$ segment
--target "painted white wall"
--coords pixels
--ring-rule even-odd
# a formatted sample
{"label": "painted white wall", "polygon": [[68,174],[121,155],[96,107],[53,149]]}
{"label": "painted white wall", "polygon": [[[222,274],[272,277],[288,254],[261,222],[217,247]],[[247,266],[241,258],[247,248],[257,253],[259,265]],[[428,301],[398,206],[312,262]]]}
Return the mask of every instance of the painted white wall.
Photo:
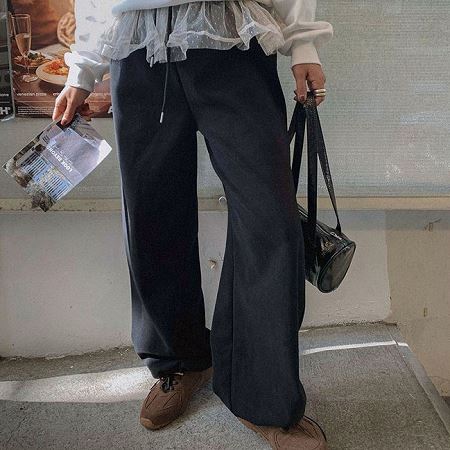
{"label": "painted white wall", "polygon": [[4,213],[0,215],[0,355],[5,356],[17,355],[29,356],[67,354],[128,344],[129,304],[128,282],[123,250],[121,246],[120,216],[116,213],[80,213],[76,212],[50,213],[23,212],[19,213]]}
{"label": "painted white wall", "polygon": [[406,211],[401,214],[390,212],[386,218],[386,231],[388,254],[388,262],[392,304],[392,314],[388,319],[397,323],[404,337],[425,368],[441,395],[450,396],[450,225],[450,211]]}
{"label": "painted white wall", "polygon": [[[76,353],[130,344],[130,312],[129,281],[123,244],[119,212],[12,212],[0,214],[0,356],[37,356]],[[389,287],[386,262],[387,255],[383,212],[341,212],[345,232],[359,243],[350,272],[340,287],[335,293],[323,294],[307,282],[307,307],[303,327],[346,322],[373,321],[385,319],[389,312]],[[203,283],[207,321],[210,327],[221,269],[226,237],[226,212],[201,211],[199,215],[200,229],[199,233]],[[331,213],[325,211],[320,218],[335,223]]]}
{"label": "painted white wall", "polygon": [[[130,344],[130,312],[129,281],[123,244],[119,212],[26,211],[28,212],[0,212],[0,356],[52,356],[80,353]],[[450,282],[448,256],[450,249],[450,211],[341,211],[340,215],[344,232],[357,242],[357,248],[351,268],[340,288],[331,294],[323,294],[307,282],[307,305],[303,328],[341,323],[385,320],[397,323],[406,340],[418,357],[441,394],[449,396],[450,376]],[[200,254],[207,323],[210,327],[221,269],[226,237],[226,211],[199,211]],[[333,211],[320,211],[319,218],[334,225]]]}

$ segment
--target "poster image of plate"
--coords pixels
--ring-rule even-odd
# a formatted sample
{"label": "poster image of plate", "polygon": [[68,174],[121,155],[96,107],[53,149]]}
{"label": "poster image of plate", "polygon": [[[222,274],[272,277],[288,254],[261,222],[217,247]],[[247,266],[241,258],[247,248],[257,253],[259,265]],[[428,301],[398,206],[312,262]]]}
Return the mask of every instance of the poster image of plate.
{"label": "poster image of plate", "polygon": [[36,70],[41,64],[51,61],[54,57],[51,55],[36,51],[30,50],[27,56],[18,55],[14,57],[13,62],[15,67],[27,70],[27,63],[30,71]]}
{"label": "poster image of plate", "polygon": [[36,68],[36,74],[39,78],[39,79],[52,84],[63,86],[67,80],[68,69],[64,62],[64,60],[60,59],[55,59],[42,64]]}

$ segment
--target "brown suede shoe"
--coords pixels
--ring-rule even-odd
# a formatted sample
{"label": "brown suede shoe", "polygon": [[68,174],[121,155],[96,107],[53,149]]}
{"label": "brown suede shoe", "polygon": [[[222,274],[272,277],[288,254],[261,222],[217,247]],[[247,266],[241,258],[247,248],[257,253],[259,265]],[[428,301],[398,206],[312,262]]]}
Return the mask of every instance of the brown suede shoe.
{"label": "brown suede shoe", "polygon": [[142,405],[140,416],[140,423],[148,429],[155,430],[164,427],[183,414],[194,392],[201,388],[211,378],[213,369],[211,367],[202,371],[187,371],[183,374],[179,373],[173,373],[162,376],[159,379],[151,388],[149,393]]}
{"label": "brown suede shoe", "polygon": [[269,443],[274,450],[328,450],[325,433],[318,423],[312,419],[304,415],[297,424],[293,425],[287,430],[281,427],[256,425],[242,418],[237,417],[244,425],[263,436]]}

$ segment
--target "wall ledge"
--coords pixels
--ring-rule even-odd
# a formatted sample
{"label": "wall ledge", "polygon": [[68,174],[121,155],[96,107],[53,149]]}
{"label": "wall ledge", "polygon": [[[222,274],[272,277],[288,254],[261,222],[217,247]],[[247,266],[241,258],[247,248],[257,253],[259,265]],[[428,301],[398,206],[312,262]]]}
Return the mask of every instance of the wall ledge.
{"label": "wall ledge", "polygon": [[[339,210],[450,210],[450,196],[428,197],[393,197],[337,197],[337,205]],[[68,211],[97,212],[120,211],[121,205],[120,199],[63,199],[56,203],[49,212]],[[17,212],[29,212],[34,211],[43,213],[41,208],[31,208],[31,200],[20,198],[12,198],[10,199],[0,199],[0,213]],[[223,211],[227,209],[226,204],[226,200],[224,196],[219,196],[210,198],[199,198],[198,205],[200,211]],[[322,210],[332,210],[332,205],[329,197],[319,197],[318,208]],[[300,196],[296,198],[300,204],[307,205],[306,197]]]}

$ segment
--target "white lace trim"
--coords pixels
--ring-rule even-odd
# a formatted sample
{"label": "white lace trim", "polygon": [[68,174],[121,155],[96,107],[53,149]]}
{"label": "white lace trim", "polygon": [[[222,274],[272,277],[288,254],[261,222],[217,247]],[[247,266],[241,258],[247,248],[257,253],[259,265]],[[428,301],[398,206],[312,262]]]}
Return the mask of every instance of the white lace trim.
{"label": "white lace trim", "polygon": [[[274,53],[285,41],[276,15],[271,13],[268,7],[253,0],[226,1],[201,1],[172,6],[172,30],[168,38],[167,45],[171,47],[171,61],[187,59],[186,51],[190,48],[203,48],[226,49],[236,45],[239,49],[248,50],[251,38],[256,36],[260,45],[267,55]],[[114,19],[112,25],[105,30],[97,42],[97,52],[107,58],[121,59],[127,56],[133,51],[143,47],[147,47],[146,58],[150,64],[167,61],[165,43],[168,21],[168,7],[126,11],[118,14]]]}

